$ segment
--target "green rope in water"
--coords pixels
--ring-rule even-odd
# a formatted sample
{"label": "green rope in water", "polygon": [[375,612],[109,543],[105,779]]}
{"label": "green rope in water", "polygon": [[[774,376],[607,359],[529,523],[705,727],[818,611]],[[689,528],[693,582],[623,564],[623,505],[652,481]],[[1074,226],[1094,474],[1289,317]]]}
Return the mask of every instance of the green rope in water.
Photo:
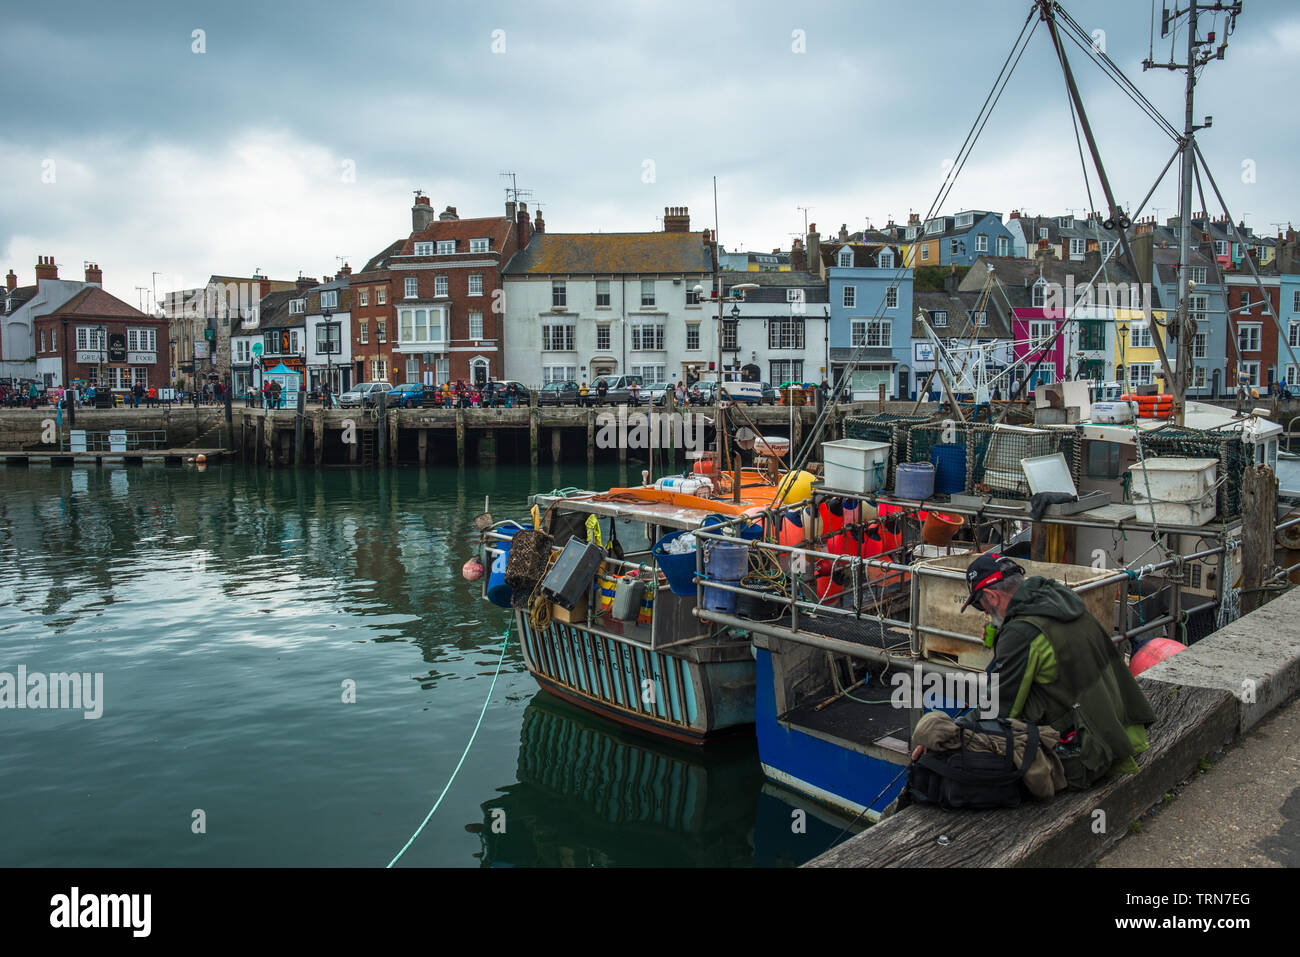
{"label": "green rope in water", "polygon": [[472,746],[480,729],[501,669],[512,626],[508,625],[502,639],[501,651],[495,672],[476,725],[462,754],[445,787],[420,825],[403,847],[388,864],[386,868],[392,868],[419,836],[448,793]]}

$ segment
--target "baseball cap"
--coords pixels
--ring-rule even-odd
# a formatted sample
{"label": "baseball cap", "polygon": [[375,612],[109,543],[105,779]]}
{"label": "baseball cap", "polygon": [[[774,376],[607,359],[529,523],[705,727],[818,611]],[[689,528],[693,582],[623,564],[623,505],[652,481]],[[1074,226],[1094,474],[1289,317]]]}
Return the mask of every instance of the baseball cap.
{"label": "baseball cap", "polygon": [[981,591],[1011,575],[1024,573],[1023,568],[1009,558],[989,552],[985,552],[977,557],[966,569],[966,579],[970,595],[959,610],[963,612],[970,606]]}

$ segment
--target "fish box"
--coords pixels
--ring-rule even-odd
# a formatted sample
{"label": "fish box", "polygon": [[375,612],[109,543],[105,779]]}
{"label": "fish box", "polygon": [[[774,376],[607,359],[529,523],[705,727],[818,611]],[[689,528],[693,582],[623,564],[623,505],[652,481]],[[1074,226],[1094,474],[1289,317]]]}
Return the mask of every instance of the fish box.
{"label": "fish box", "polygon": [[859,439],[846,439],[822,443],[823,469],[823,484],[826,488],[865,494],[880,490],[885,486],[890,444]]}
{"label": "fish box", "polygon": [[[924,560],[913,566],[919,586],[917,607],[912,610],[917,625],[953,633],[959,637],[921,632],[920,639],[923,658],[974,670],[983,670],[992,658],[992,651],[983,644],[984,627],[990,619],[972,607],[963,614],[960,610],[968,595],[964,574],[976,555],[961,554]],[[1038,562],[1016,558],[1027,577],[1040,576],[1053,579],[1075,589],[1106,577],[1113,572],[1088,566]],[[1091,589],[1079,595],[1086,608],[1108,632],[1113,632],[1117,623],[1118,584]],[[939,571],[956,572],[962,575],[962,579],[941,577]]]}
{"label": "fish box", "polygon": [[1130,485],[1130,501],[1134,504],[1137,521],[1189,526],[1203,525],[1213,520],[1217,513],[1216,483],[1218,460],[1210,458],[1170,457],[1151,457],[1129,467]]}

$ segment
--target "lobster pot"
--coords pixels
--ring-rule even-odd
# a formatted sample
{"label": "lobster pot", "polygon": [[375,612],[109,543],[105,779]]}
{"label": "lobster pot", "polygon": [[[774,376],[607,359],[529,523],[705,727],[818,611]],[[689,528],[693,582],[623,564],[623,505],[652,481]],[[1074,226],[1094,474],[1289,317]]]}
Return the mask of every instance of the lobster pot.
{"label": "lobster pot", "polygon": [[516,607],[523,607],[537,583],[545,574],[550,554],[552,539],[546,532],[532,529],[524,529],[514,534],[505,568],[504,582],[512,590],[512,603]]}

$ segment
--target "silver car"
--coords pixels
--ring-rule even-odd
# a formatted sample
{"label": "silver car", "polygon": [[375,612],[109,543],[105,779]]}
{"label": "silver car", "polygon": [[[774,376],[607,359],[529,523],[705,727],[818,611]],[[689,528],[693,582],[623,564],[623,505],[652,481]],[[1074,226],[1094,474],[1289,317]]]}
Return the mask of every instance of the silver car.
{"label": "silver car", "polygon": [[343,408],[360,407],[369,407],[376,404],[379,393],[388,393],[393,389],[392,385],[385,381],[376,381],[357,384],[339,396],[338,401],[339,406]]}

